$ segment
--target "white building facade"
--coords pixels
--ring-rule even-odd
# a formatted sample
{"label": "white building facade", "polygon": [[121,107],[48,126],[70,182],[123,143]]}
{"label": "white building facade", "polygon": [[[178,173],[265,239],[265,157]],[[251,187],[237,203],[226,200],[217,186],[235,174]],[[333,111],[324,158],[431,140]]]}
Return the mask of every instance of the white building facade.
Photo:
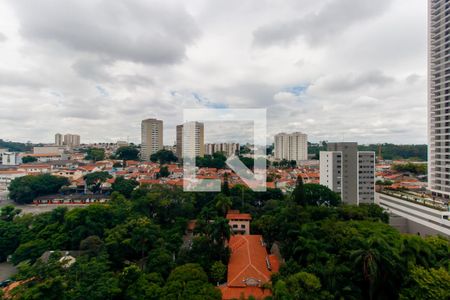
{"label": "white building facade", "polygon": [[274,151],[276,160],[281,160],[285,159],[288,160],[303,161],[308,159],[308,144],[307,135],[303,133],[299,132],[289,133],[291,134],[284,133],[280,133],[274,136]]}
{"label": "white building facade", "polygon": [[450,44],[450,31],[448,30],[450,22],[450,2],[446,0],[429,0],[428,5],[429,38],[428,69],[429,82],[428,113],[429,149],[428,153],[429,157],[428,161],[429,173],[428,186],[435,196],[450,199],[450,63],[449,65],[450,54],[449,50]]}

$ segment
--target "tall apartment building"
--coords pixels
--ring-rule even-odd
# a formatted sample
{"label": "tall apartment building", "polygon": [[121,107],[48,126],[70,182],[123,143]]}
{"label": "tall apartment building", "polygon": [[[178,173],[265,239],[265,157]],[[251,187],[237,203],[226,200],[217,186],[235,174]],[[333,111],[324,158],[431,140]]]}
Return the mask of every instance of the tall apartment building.
{"label": "tall apartment building", "polygon": [[307,135],[303,133],[299,132],[295,132],[290,134],[284,133],[280,133],[275,136],[274,151],[275,155],[275,159],[282,160],[282,159],[300,161],[308,159],[308,152]]}
{"label": "tall apartment building", "polygon": [[429,172],[428,185],[433,195],[447,199],[450,199],[450,65],[449,61],[450,55],[450,1],[446,0],[429,0],[428,6],[429,18],[429,34],[428,72],[429,80],[428,115],[429,157],[428,162]]}
{"label": "tall apartment building", "polygon": [[208,155],[212,155],[217,152],[222,152],[227,157],[238,154],[240,148],[239,143],[208,143],[206,144],[205,145],[205,154]]}
{"label": "tall apartment building", "polygon": [[63,138],[63,144],[70,147],[76,147],[80,146],[80,136],[75,134],[65,134]]}
{"label": "tall apartment building", "polygon": [[150,160],[150,156],[158,151],[163,149],[163,121],[152,118],[141,121],[141,159],[148,161]]}
{"label": "tall apartment building", "polygon": [[375,153],[370,151],[358,151],[357,143],[342,142],[344,143],[329,143],[327,151],[320,151],[320,184],[327,186],[332,190],[340,194],[344,203],[352,204],[367,203],[373,203],[375,198],[374,190],[375,184]]}
{"label": "tall apartment building", "polygon": [[198,156],[203,157],[205,152],[204,137],[204,124],[199,122],[188,122],[181,125],[176,125],[176,154],[178,158],[182,158],[183,156],[196,157]]}
{"label": "tall apartment building", "polygon": [[63,138],[62,134],[58,133],[56,134],[55,135],[55,145],[58,146],[63,146]]}

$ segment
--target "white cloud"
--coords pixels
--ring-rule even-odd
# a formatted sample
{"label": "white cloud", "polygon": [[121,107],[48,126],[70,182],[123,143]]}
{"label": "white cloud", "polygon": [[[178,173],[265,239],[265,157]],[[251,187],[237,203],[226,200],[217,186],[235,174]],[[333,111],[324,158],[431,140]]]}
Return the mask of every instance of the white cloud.
{"label": "white cloud", "polygon": [[[182,108],[204,107],[268,108],[268,133],[303,131],[309,134],[311,140],[355,140],[361,143],[373,142],[426,143],[426,2],[419,0],[409,0],[405,10],[405,0],[253,1],[229,1],[213,2],[206,0],[182,1],[108,1],[104,0],[38,1],[11,0],[0,4],[0,27],[7,37],[0,44],[0,114],[1,138],[50,142],[55,131],[80,133],[84,141],[110,141],[114,139],[128,139],[139,142],[141,120],[150,117],[164,119],[165,143],[170,144],[175,140],[175,126],[182,121]],[[228,132],[224,140],[235,140],[243,135],[239,133]]]}

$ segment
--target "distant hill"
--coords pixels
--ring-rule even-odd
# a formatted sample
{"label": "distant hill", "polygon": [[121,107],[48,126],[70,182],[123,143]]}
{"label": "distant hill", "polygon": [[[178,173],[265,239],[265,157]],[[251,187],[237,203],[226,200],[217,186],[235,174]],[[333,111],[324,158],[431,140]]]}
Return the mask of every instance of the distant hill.
{"label": "distant hill", "polygon": [[23,143],[7,141],[0,139],[0,148],[5,148],[13,152],[23,152],[32,150],[33,144],[27,143]]}
{"label": "distant hill", "polygon": [[[404,159],[416,160],[423,161],[427,161],[427,144],[410,144],[400,145],[385,143],[381,145],[382,149],[382,157],[387,160]],[[320,150],[321,151],[326,151],[326,143],[320,143],[318,144],[309,144],[309,154],[315,154],[318,160]],[[369,145],[359,145],[359,151],[375,151],[378,157],[378,144],[371,144]]]}

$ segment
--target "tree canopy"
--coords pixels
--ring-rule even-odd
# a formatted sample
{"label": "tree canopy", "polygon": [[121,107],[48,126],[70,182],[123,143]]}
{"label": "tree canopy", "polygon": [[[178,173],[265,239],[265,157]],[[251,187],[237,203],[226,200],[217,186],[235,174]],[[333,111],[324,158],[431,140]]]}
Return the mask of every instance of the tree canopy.
{"label": "tree canopy", "polygon": [[150,156],[150,160],[153,162],[157,162],[161,164],[168,164],[173,162],[177,162],[178,159],[177,158],[173,152],[168,150],[163,149],[161,150],[160,150]]}
{"label": "tree canopy", "polygon": [[139,158],[139,150],[133,145],[129,145],[131,146],[123,146],[118,148],[115,154],[115,155],[117,159],[126,160],[138,160]]}
{"label": "tree canopy", "polygon": [[62,186],[70,184],[69,183],[68,179],[63,177],[55,176],[48,174],[43,174],[39,175],[29,175],[21,177],[15,178],[10,184],[8,188],[9,192],[9,197],[16,202],[22,204],[31,203],[34,198],[41,196],[57,193]]}

